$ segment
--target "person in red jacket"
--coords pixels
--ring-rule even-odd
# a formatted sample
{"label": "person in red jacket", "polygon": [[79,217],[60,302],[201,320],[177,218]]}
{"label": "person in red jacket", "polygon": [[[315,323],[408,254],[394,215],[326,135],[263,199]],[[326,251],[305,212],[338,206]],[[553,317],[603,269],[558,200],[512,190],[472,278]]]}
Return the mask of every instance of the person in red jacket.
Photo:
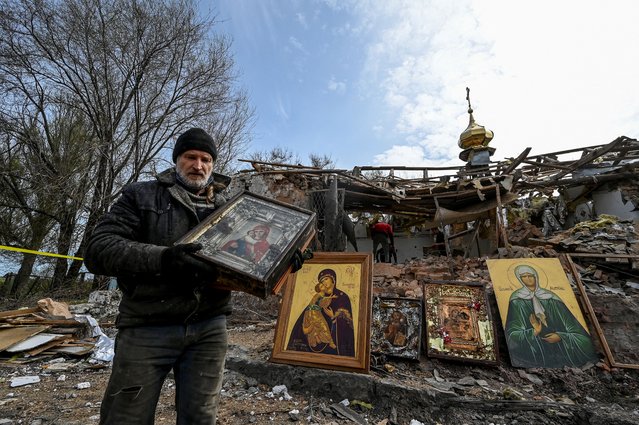
{"label": "person in red jacket", "polygon": [[391,250],[394,251],[394,238],[392,226],[389,224],[382,221],[374,223],[371,227],[371,235],[373,242],[373,252],[377,254],[377,248],[380,244],[383,252],[383,262],[391,262]]}

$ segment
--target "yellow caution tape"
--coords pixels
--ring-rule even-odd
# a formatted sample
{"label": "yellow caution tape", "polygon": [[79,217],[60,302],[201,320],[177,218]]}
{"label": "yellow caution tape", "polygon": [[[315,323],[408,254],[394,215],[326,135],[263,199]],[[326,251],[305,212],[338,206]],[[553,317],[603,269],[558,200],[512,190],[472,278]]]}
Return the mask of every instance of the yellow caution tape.
{"label": "yellow caution tape", "polygon": [[0,249],[6,250],[26,253],[31,254],[41,255],[54,257],[65,258],[83,261],[83,258],[77,257],[46,252],[31,250],[27,249],[0,245]]}

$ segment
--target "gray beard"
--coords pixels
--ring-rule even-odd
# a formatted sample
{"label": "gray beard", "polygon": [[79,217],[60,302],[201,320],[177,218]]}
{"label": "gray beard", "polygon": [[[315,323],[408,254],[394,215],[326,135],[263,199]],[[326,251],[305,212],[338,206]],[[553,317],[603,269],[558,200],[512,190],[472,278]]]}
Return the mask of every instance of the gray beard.
{"label": "gray beard", "polygon": [[204,189],[208,184],[210,179],[200,182],[194,182],[187,177],[183,171],[176,169],[176,175],[179,182],[188,189],[194,191],[198,191]]}

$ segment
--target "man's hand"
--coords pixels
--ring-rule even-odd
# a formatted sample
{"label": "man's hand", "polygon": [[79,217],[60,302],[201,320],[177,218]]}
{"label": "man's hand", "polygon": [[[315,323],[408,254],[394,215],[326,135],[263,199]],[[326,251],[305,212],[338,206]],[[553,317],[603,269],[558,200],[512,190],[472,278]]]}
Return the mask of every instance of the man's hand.
{"label": "man's hand", "polygon": [[311,250],[307,248],[303,253],[298,247],[295,251],[291,260],[292,273],[294,273],[301,269],[303,265],[305,260],[311,259],[313,258],[313,254]]}
{"label": "man's hand", "polygon": [[196,283],[213,283],[217,280],[218,272],[216,266],[199,259],[192,254],[202,249],[202,244],[198,243],[190,243],[186,244],[181,244],[170,247],[163,251],[161,259],[162,274],[181,281],[192,281]]}

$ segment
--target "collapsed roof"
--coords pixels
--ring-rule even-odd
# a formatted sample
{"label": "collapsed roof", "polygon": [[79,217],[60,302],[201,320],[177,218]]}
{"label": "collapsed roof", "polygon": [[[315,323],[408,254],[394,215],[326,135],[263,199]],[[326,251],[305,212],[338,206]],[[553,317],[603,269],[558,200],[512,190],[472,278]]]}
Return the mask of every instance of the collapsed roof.
{"label": "collapsed roof", "polygon": [[[336,177],[338,189],[344,189],[343,210],[350,212],[366,212],[399,215],[415,218],[415,222],[430,227],[457,222],[468,222],[488,211],[534,192],[549,193],[567,188],[581,188],[578,197],[585,197],[605,184],[615,182],[624,192],[624,197],[638,206],[639,198],[636,172],[639,165],[639,140],[622,136],[607,144],[586,147],[530,156],[531,147],[526,148],[519,156],[499,161],[490,161],[481,166],[467,164],[455,167],[356,166],[352,170],[324,169],[295,165],[243,160],[252,164],[253,168],[240,173],[301,175],[308,179],[327,182]],[[413,174],[420,177],[402,177]]]}

